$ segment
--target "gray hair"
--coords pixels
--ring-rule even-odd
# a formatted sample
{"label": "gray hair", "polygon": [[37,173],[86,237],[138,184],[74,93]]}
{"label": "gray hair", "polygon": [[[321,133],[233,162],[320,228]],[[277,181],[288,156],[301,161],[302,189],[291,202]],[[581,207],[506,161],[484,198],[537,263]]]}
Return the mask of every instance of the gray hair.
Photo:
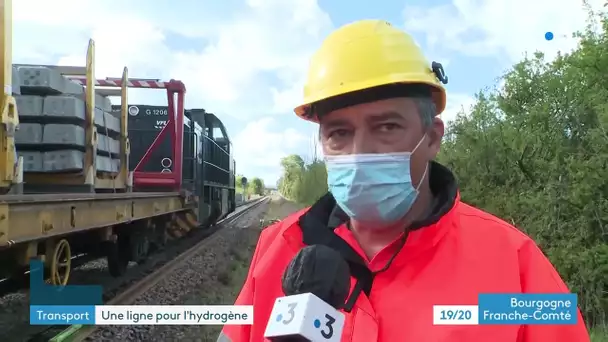
{"label": "gray hair", "polygon": [[413,99],[419,114],[421,121],[423,129],[427,129],[432,125],[433,119],[436,116],[437,112],[436,106],[432,98],[424,97],[418,97]]}

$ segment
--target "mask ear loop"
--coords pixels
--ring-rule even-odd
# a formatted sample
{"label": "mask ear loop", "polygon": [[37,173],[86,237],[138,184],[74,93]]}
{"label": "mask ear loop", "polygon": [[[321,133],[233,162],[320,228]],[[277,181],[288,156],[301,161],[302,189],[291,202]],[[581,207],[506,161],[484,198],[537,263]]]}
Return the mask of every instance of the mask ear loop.
{"label": "mask ear loop", "polygon": [[427,133],[424,133],[423,137],[421,138],[415,147],[410,153],[412,155],[416,152],[419,147],[425,139],[427,137]]}
{"label": "mask ear loop", "polygon": [[[416,186],[415,190],[418,196],[420,185],[421,187],[422,182],[425,178],[427,174],[428,170],[428,162],[425,167],[425,169],[422,176],[419,181],[417,186]],[[425,133],[416,146],[413,150],[412,149],[411,155],[413,155],[425,139],[427,137],[427,133]]]}
{"label": "mask ear loop", "polygon": [[428,171],[429,165],[430,164],[426,163],[425,170],[423,173],[422,177],[420,179],[416,188],[415,189],[418,195],[419,192],[419,189],[422,183],[426,176]]}

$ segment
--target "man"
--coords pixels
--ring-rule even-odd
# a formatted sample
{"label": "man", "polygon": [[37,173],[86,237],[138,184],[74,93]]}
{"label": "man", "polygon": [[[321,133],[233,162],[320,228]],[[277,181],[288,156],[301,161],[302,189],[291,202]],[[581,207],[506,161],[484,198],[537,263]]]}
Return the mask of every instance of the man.
{"label": "man", "polygon": [[261,341],[276,297],[282,296],[281,277],[292,257],[306,245],[325,244],[339,251],[347,260],[351,269],[353,289],[346,304],[346,320],[341,341],[366,342],[380,341],[461,342],[579,342],[590,341],[581,315],[576,325],[559,325],[433,326],[432,305],[450,305],[477,304],[478,293],[569,293],[568,289],[552,265],[531,239],[515,228],[495,217],[461,202],[454,175],[445,167],[433,161],[439,150],[445,124],[436,116],[445,109],[446,97],[442,83],[448,82],[439,63],[429,65],[411,37],[383,21],[365,20],[344,26],[329,36],[312,60],[305,90],[305,104],[296,108],[297,116],[320,124],[320,136],[326,161],[330,192],[310,208],[297,213],[263,231],[253,258],[248,277],[235,304],[254,305],[254,324],[250,326],[226,326],[218,341]]}

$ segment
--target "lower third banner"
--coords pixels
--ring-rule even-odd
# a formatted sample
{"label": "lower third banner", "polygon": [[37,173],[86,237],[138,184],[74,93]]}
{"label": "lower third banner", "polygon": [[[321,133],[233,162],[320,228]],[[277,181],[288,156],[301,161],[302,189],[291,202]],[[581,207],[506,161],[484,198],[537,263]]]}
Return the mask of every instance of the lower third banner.
{"label": "lower third banner", "polygon": [[562,325],[569,324],[577,324],[578,317],[577,306],[577,298],[576,294],[480,294],[478,299],[479,315],[479,324],[558,324]]}
{"label": "lower third banner", "polygon": [[566,325],[577,324],[578,319],[577,298],[576,294],[480,294],[478,298],[478,305],[434,305],[433,310],[433,325],[439,325],[545,325]]}
{"label": "lower third banner", "polygon": [[182,306],[174,305],[164,306],[160,305],[144,306],[112,306],[108,305],[88,306],[59,306],[31,305],[30,310],[30,325],[72,325],[76,324],[87,325],[249,325],[253,323],[253,306],[235,305],[220,305],[202,306],[186,305]]}

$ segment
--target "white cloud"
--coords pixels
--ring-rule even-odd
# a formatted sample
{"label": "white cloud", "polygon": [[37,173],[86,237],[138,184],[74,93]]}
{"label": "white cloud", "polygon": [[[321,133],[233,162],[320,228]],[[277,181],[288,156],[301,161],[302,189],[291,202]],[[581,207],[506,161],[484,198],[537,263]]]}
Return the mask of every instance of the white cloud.
{"label": "white cloud", "polygon": [[286,86],[281,88],[273,87],[272,86],[271,91],[274,105],[273,110],[274,113],[287,113],[285,112],[293,113],[293,108],[303,102],[303,87],[305,80],[304,68],[296,70],[284,70],[278,74],[279,79],[281,79]]}
{"label": "white cloud", "polygon": [[293,2],[270,0],[249,0],[247,10],[235,20],[222,26],[220,33],[211,45],[207,46],[203,51],[178,54],[173,73],[181,76],[202,98],[213,102],[215,107],[229,114],[243,118],[278,113],[284,114],[286,110],[291,111],[297,97],[292,89],[301,89],[303,77],[310,54],[322,38],[324,33],[331,28],[331,22],[327,14],[319,8],[316,0],[300,0]]}
{"label": "white cloud", "polygon": [[[425,34],[427,44],[434,48],[447,49],[471,56],[483,56],[492,55],[507,58],[505,62],[510,64],[514,61],[520,60],[525,52],[533,52],[537,50],[544,52],[551,58],[559,51],[570,51],[577,43],[570,34],[585,27],[587,13],[581,1],[525,0],[453,0],[450,4],[427,8],[407,6],[404,11],[406,30]],[[590,5],[596,9],[603,5],[604,0],[589,0]],[[554,32],[555,38],[551,41],[545,41],[545,33],[548,31]]]}
{"label": "white cloud", "polygon": [[[17,23],[40,24],[49,27],[62,27],[66,28],[79,29],[92,26],[97,21],[92,19],[85,13],[93,13],[101,15],[108,14],[107,7],[101,6],[102,2],[75,0],[57,0],[53,1],[35,0],[18,0],[13,2],[13,20]],[[77,12],[80,15],[72,15]]]}
{"label": "white cloud", "polygon": [[463,112],[466,114],[470,113],[471,108],[475,103],[475,98],[471,95],[459,93],[452,93],[448,92],[447,97],[447,104],[446,108],[440,117],[444,122],[447,125],[456,118],[459,113]]}
{"label": "white cloud", "polygon": [[[89,38],[95,40],[95,73],[97,78],[120,77],[123,67],[128,66],[131,77],[170,79],[168,66],[174,58],[165,44],[165,35],[162,28],[155,25],[145,18],[123,11],[121,7],[105,6],[103,1],[59,0],[50,5],[48,1],[40,0],[21,0],[14,2],[14,16],[15,22],[14,63],[30,63],[84,66],[86,62],[86,52]],[[132,102],[166,105],[166,92],[132,89],[129,94]],[[91,20],[85,15],[74,16],[72,10],[78,13],[94,13],[104,20]]]}
{"label": "white cloud", "polygon": [[[27,44],[15,44],[15,62],[57,63],[56,55],[61,55],[60,64],[83,65],[87,39],[92,37],[96,42],[96,72],[99,77],[117,76],[126,64],[132,77],[153,77],[182,79],[188,88],[190,106],[203,106],[211,110],[243,119],[290,111],[299,97],[309,56],[332,26],[330,18],[318,5],[317,0],[299,0],[291,2],[272,0],[248,0],[238,13],[205,13],[205,17],[228,17],[223,21],[214,21],[214,29],[201,29],[210,24],[204,20],[192,21],[177,24],[179,34],[191,27],[192,35],[203,37],[209,42],[178,51],[172,51],[167,46],[165,31],[174,28],[165,21],[153,20],[133,11],[128,3],[118,5],[113,1],[91,0],[87,1],[59,0],[50,5],[46,0],[21,0],[15,3],[16,42],[27,42]],[[104,20],[88,20],[86,15],[73,16],[71,9],[81,13],[93,13]],[[35,30],[43,36],[37,37],[26,28],[35,26],[44,30]],[[155,96],[153,101],[162,101],[163,97]],[[45,35],[45,31],[52,31],[53,35]],[[57,37],[66,36],[57,43]],[[153,16],[151,10],[143,11]]]}
{"label": "white cloud", "polygon": [[310,148],[312,147],[313,135],[291,128],[286,129],[280,126],[276,118],[272,117],[265,117],[254,121],[249,122],[243,131],[237,135],[233,142],[235,149],[235,158],[239,169],[238,172],[250,177],[258,177],[263,179],[265,184],[274,185],[280,176],[281,172],[279,162],[282,158],[290,154],[297,153],[303,155],[307,155],[311,153]]}
{"label": "white cloud", "polygon": [[[458,56],[494,57],[500,64],[509,66],[523,58],[526,53],[541,51],[550,59],[554,58],[558,51],[567,52],[576,47],[578,42],[571,36],[573,32],[586,29],[588,14],[581,1],[521,0],[451,0],[449,3],[430,7],[406,6],[403,12],[405,30],[414,34],[422,35],[424,44],[428,50],[437,52],[441,55],[450,54]],[[462,93],[448,93],[446,110],[441,117],[448,124],[461,112],[469,113],[476,100],[473,95]],[[605,0],[588,0],[592,9],[602,8]],[[545,34],[548,30],[556,35],[552,41],[546,41]],[[499,80],[498,89],[504,87],[504,80]]]}
{"label": "white cloud", "polygon": [[[59,0],[51,2],[44,0],[14,0],[15,37],[14,42],[14,62],[84,66],[87,42],[90,37],[96,41],[96,77],[100,78],[120,76],[123,67],[128,66],[130,77],[177,79],[184,81],[188,90],[186,101],[186,107],[202,107],[223,117],[229,115],[239,120],[248,121],[264,116],[290,112],[300,99],[303,80],[309,56],[332,25],[329,16],[320,9],[316,0],[298,0],[290,2],[275,0],[248,0],[245,7],[234,13],[204,13],[194,16],[184,7],[169,7],[152,1],[139,11],[134,2],[122,3],[112,0]],[[311,138],[294,129],[278,128],[272,119],[266,118],[250,122],[242,133],[231,132],[239,164],[238,168],[244,173],[266,171],[259,175],[268,181],[279,178],[279,158],[296,151],[308,152]],[[206,45],[194,46],[178,51],[171,50],[168,46],[167,29],[178,33],[206,39]],[[166,104],[166,96],[162,91],[132,90],[129,94],[130,102],[162,105]],[[163,13],[154,12],[154,8],[166,9],[169,16],[186,18],[174,24],[175,20],[158,20]],[[87,13],[95,13],[94,17],[104,20],[91,20]]]}

